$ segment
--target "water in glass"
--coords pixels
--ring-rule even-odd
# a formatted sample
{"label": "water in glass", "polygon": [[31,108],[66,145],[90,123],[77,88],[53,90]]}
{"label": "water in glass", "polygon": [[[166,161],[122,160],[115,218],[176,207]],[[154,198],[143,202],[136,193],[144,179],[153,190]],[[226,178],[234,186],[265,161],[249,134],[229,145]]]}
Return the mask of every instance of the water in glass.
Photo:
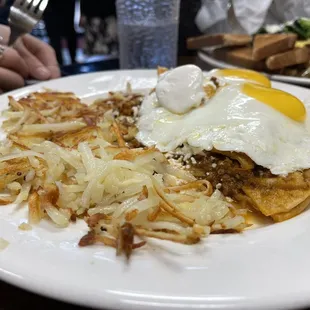
{"label": "water in glass", "polygon": [[120,64],[122,69],[147,68],[156,68],[157,66],[176,67],[178,36],[179,0],[146,0],[142,1],[132,0],[117,0],[118,25],[118,29],[120,45]]}

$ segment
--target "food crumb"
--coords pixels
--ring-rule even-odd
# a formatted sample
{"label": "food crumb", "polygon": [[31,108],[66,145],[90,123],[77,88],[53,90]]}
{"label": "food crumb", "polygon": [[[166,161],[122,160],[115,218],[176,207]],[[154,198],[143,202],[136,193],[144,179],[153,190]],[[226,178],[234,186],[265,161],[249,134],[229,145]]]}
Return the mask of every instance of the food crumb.
{"label": "food crumb", "polygon": [[118,110],[113,110],[112,113],[112,115],[114,118],[119,116],[119,114],[120,114]]}
{"label": "food crumb", "polygon": [[220,86],[220,84],[218,80],[215,76],[212,76],[210,80],[212,81],[216,88],[219,88]]}
{"label": "food crumb", "polygon": [[218,190],[223,186],[221,185],[223,184],[220,183],[216,184],[216,189],[218,189]]}
{"label": "food crumb", "polygon": [[75,223],[77,221],[77,217],[76,214],[73,213],[70,218],[71,221]]}
{"label": "food crumb", "polygon": [[139,110],[137,106],[133,106],[132,109],[133,113],[133,117],[136,118],[138,116]]}
{"label": "food crumb", "polygon": [[191,161],[193,165],[194,163],[194,165],[198,163],[197,162],[195,158],[193,157],[191,157]]}
{"label": "food crumb", "polygon": [[1,251],[7,248],[9,244],[10,243],[6,240],[0,237],[0,251]]}
{"label": "food crumb", "polygon": [[212,168],[216,168],[217,166],[216,162],[215,164],[214,162],[212,165]]}
{"label": "food crumb", "polygon": [[25,231],[27,231],[32,230],[32,226],[29,224],[25,222],[21,223],[18,227],[18,229]]}

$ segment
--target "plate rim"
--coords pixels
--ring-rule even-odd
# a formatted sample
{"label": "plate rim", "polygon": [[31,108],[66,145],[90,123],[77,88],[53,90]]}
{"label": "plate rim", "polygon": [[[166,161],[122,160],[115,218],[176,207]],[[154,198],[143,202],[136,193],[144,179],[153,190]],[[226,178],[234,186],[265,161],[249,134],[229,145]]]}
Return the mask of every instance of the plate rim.
{"label": "plate rim", "polygon": [[[48,88],[49,85],[62,81],[69,81],[85,77],[87,78],[98,77],[102,75],[113,74],[125,74],[129,73],[129,75],[133,72],[137,74],[144,73],[156,73],[156,69],[128,69],[124,70],[110,70],[100,71],[89,73],[83,73],[75,75],[68,76],[62,77],[55,79],[43,81],[32,85],[28,85],[5,93],[0,94],[0,106],[3,99],[6,100],[8,96],[12,96],[17,98],[29,94],[30,92],[42,90],[44,88]],[[283,81],[277,80],[271,82],[274,82],[280,86],[288,85],[293,88],[298,89],[304,92],[309,90],[309,98],[310,96],[310,89],[299,84],[293,84]],[[221,61],[217,60],[205,54],[202,54],[199,50],[198,55],[202,55],[206,56],[211,61],[215,61],[215,64]],[[213,69],[218,69],[225,68],[227,67],[222,67],[223,64],[227,64],[222,61],[221,67],[216,65],[215,65]],[[209,72],[212,70],[203,70],[204,74]],[[228,64],[227,66],[236,68],[238,67]],[[310,77],[309,79],[309,87],[310,85]]]}

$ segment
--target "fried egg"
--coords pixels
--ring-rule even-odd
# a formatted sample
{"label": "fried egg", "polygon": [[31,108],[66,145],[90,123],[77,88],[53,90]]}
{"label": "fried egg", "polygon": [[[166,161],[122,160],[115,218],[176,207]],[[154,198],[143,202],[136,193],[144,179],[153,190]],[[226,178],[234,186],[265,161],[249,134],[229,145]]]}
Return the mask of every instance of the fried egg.
{"label": "fried egg", "polygon": [[[171,70],[159,79],[156,90],[144,99],[140,111],[140,116],[137,124],[138,130],[137,139],[146,146],[154,145],[162,152],[172,151],[182,144],[186,144],[198,151],[215,149],[223,151],[233,151],[245,153],[257,164],[267,168],[275,175],[285,175],[293,171],[310,168],[310,132],[305,124],[306,110],[302,102],[291,94],[271,88],[271,83],[265,76],[249,70],[229,69],[212,71],[201,79],[199,68],[191,65]],[[211,97],[205,94],[201,99],[201,90],[214,81],[214,75],[217,79],[214,93]]]}

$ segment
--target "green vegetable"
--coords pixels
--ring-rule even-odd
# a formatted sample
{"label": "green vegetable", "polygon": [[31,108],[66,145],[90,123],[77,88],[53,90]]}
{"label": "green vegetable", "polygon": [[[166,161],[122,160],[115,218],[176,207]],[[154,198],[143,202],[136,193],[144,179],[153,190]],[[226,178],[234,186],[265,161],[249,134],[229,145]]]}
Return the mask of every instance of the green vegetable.
{"label": "green vegetable", "polygon": [[287,33],[294,33],[298,35],[298,39],[300,40],[304,40],[308,37],[306,37],[306,33],[301,29],[297,26],[295,25],[286,25],[284,29],[284,32]]}
{"label": "green vegetable", "polygon": [[310,19],[308,18],[300,18],[295,21],[294,26],[295,24],[297,29],[298,28],[303,35],[303,39],[305,39],[305,40],[310,38]]}
{"label": "green vegetable", "polygon": [[[284,24],[279,25],[281,30],[276,32],[277,33],[294,33],[298,35],[298,39],[301,40],[305,40],[310,39],[310,20],[309,18],[301,17],[302,18],[298,18],[295,20],[287,22]],[[257,34],[259,34],[272,33],[267,29],[271,26],[265,25],[267,26],[262,27],[258,30]]]}
{"label": "green vegetable", "polygon": [[256,34],[268,34],[268,33],[265,27],[261,27],[257,32]]}

